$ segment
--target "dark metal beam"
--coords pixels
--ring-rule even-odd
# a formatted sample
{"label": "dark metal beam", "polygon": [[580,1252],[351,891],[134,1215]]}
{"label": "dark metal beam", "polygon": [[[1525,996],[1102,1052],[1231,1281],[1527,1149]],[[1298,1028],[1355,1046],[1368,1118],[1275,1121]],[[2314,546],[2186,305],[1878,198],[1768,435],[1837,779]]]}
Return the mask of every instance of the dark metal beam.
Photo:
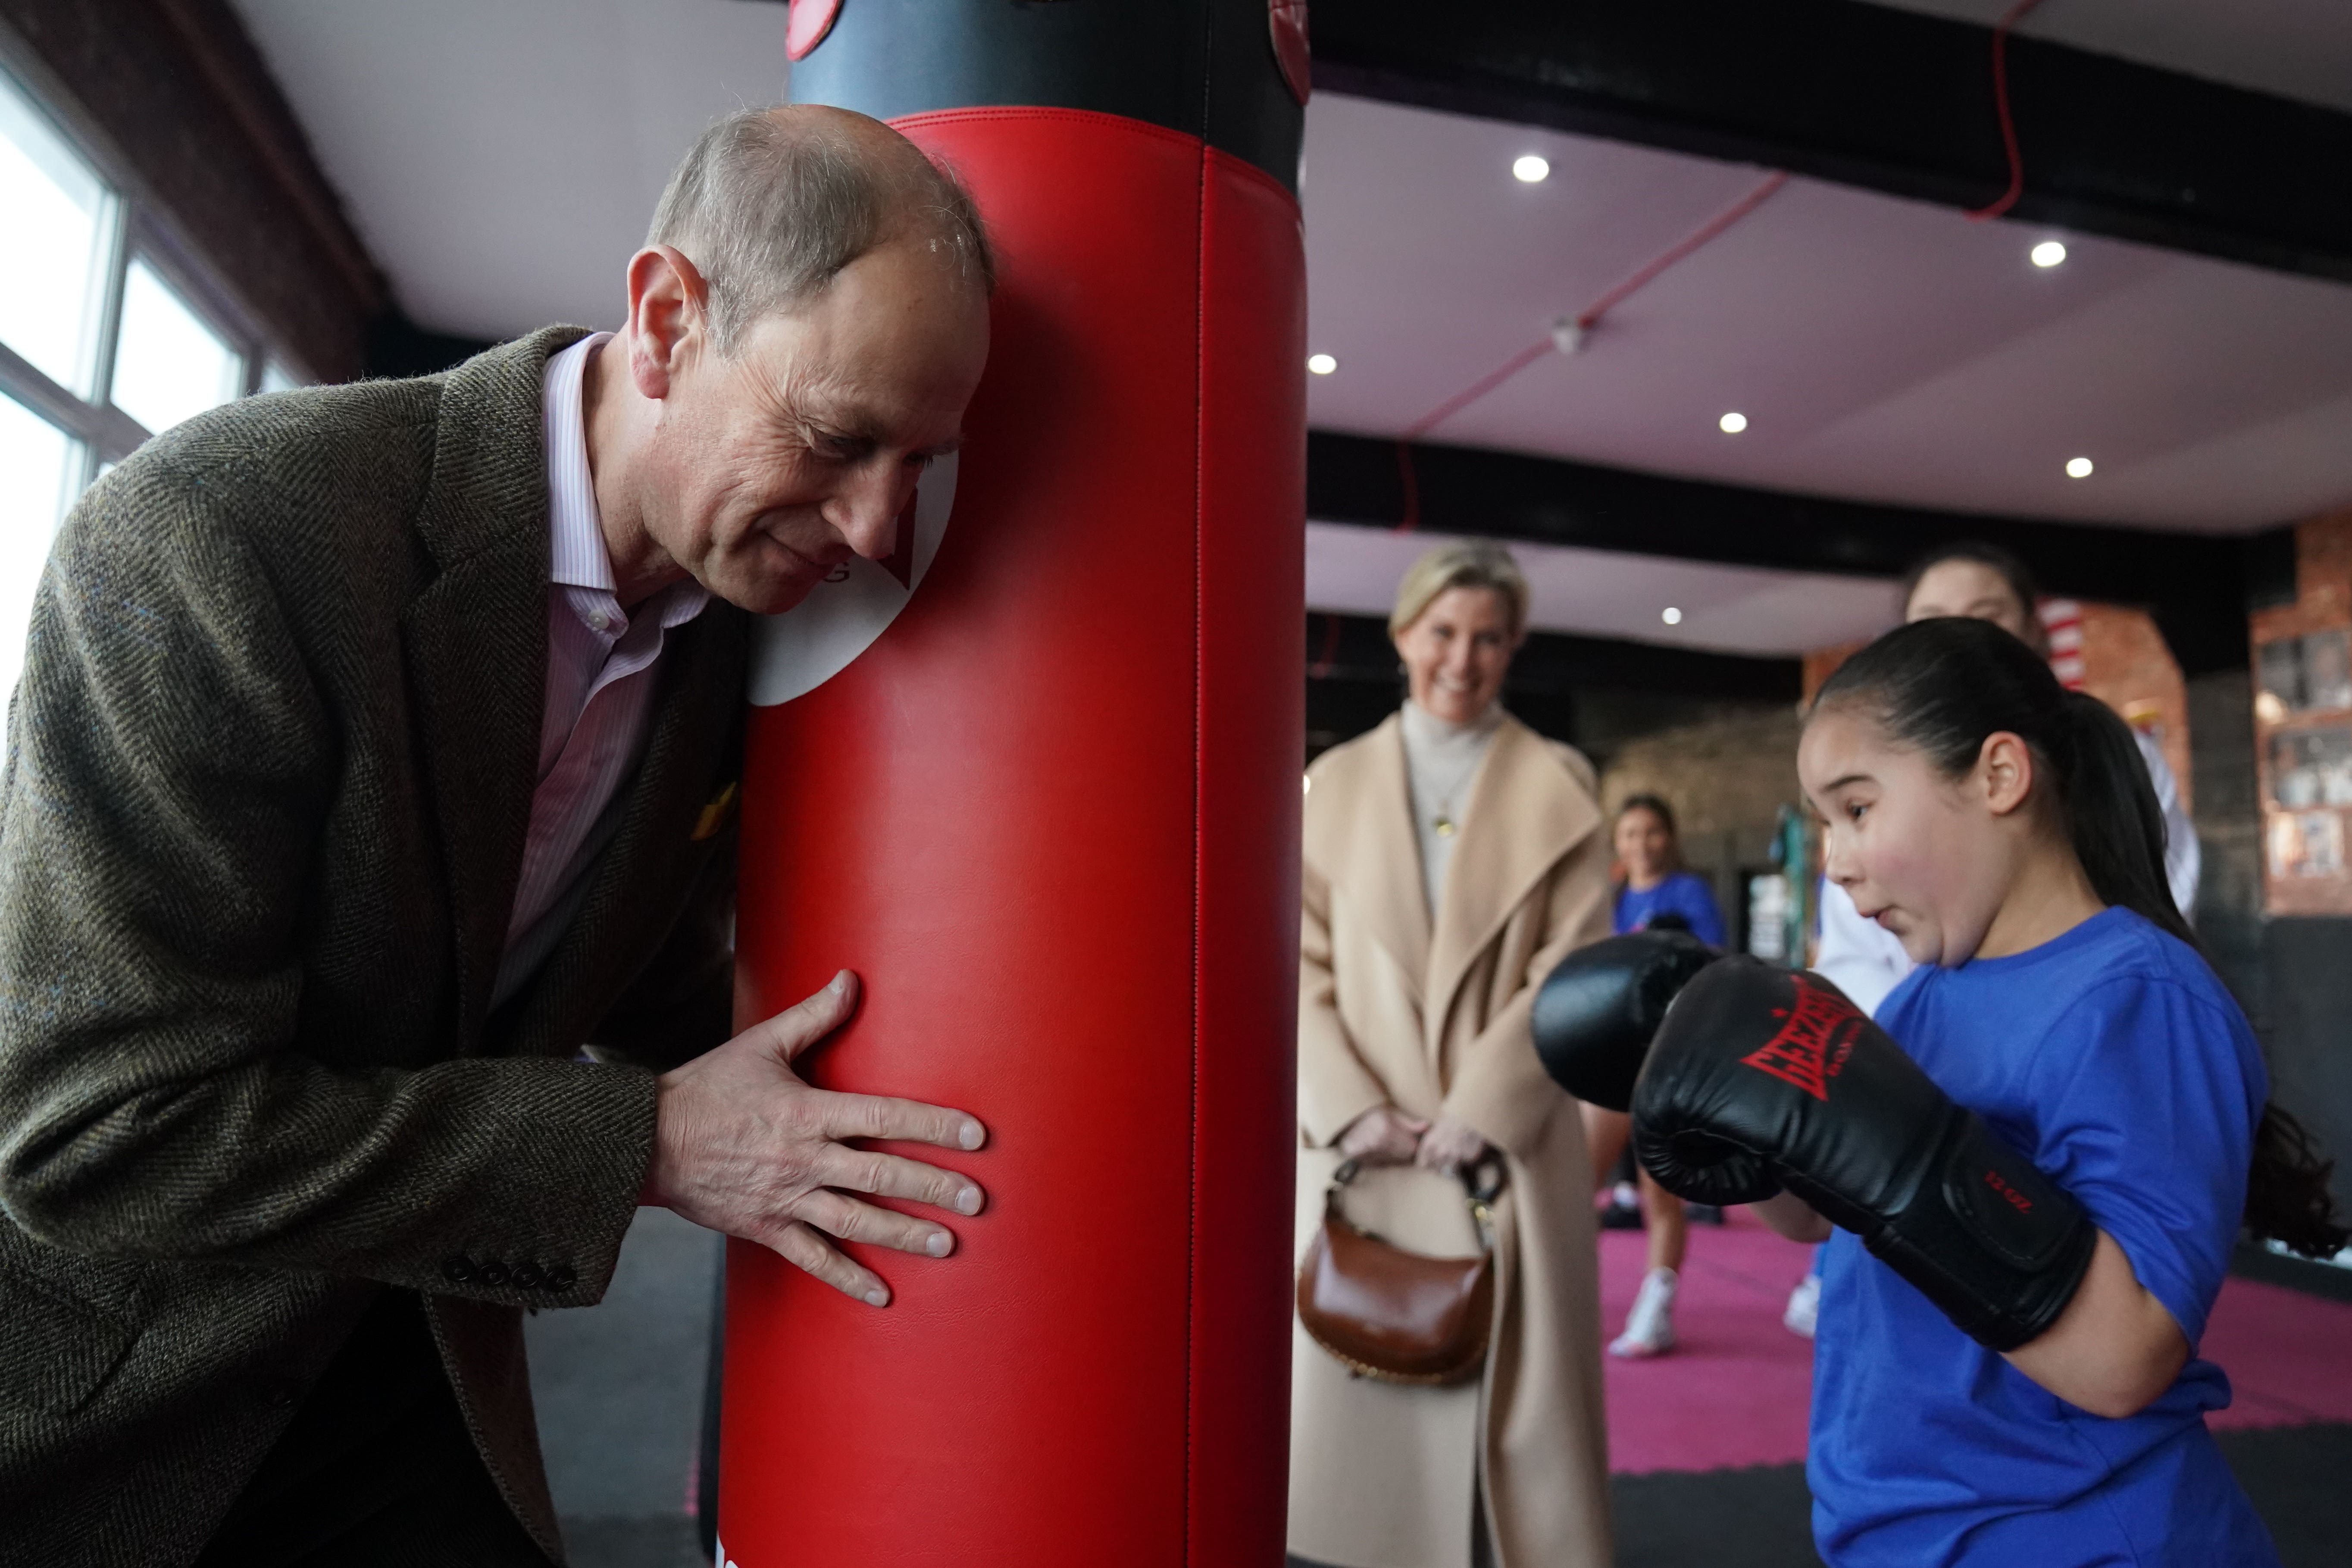
{"label": "dark metal beam", "polygon": [[[1436,532],[1474,534],[1725,563],[1891,578],[1936,544],[1967,538],[2001,544],[2029,562],[2052,593],[2146,606],[2155,616],[2184,671],[2191,675],[2245,666],[2248,566],[2263,550],[2256,541],[1929,510],[1824,499],[1667,478],[1588,464],[1452,447],[1412,447],[1422,527]],[[1396,442],[1313,431],[1308,437],[1308,515],[1318,521],[1393,528],[1405,508]]]}
{"label": "dark metal beam", "polygon": [[[2000,195],[2009,180],[1990,82],[1990,29],[1848,0],[1328,0],[1314,9],[1315,81],[1319,89],[1745,162],[1941,204],[1977,207]],[[2352,278],[2352,116],[2038,40],[2012,36],[2008,44],[2011,96],[2023,154],[2024,190],[2011,216],[2337,279]]]}

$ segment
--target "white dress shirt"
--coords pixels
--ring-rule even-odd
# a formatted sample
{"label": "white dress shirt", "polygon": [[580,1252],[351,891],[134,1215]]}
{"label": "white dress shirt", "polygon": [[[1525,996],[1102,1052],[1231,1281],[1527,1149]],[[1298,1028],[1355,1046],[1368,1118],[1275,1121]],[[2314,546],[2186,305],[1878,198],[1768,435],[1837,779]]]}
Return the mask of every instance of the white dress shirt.
{"label": "white dress shirt", "polygon": [[544,430],[551,505],[551,557],[544,704],[538,768],[522,865],[492,1005],[511,997],[543,961],[570,921],[585,884],[582,877],[619,823],[614,799],[644,752],[657,669],[668,630],[696,617],[709,603],[709,592],[690,578],[666,588],[628,613],[620,605],[593,490],[583,420],[583,374],[610,332],[583,340],[547,361],[544,382]]}

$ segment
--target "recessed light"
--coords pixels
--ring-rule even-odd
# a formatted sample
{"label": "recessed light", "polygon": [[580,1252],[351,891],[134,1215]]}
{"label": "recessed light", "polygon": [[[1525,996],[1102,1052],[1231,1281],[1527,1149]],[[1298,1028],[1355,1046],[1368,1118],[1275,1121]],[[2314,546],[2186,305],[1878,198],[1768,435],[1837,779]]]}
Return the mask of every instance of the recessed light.
{"label": "recessed light", "polygon": [[1309,355],[1307,361],[1307,368],[1313,374],[1318,375],[1328,375],[1336,372],[1339,362],[1332,354],[1319,353]]}
{"label": "recessed light", "polygon": [[2086,457],[2077,457],[2068,460],[2064,467],[2066,474],[2071,478],[2079,479],[2090,477],[2094,471],[2095,466],[2092,460]]}
{"label": "recessed light", "polygon": [[1549,161],[1542,156],[1531,153],[1519,156],[1512,164],[1512,173],[1519,182],[1532,184],[1541,182],[1547,178],[1550,171]]}
{"label": "recessed light", "polygon": [[2057,240],[2046,240],[2034,246],[2030,252],[2030,258],[2036,267],[2043,268],[2054,268],[2065,260],[2068,253],[2065,246]]}
{"label": "recessed light", "polygon": [[1678,625],[1683,617],[1683,613],[1678,607],[1669,606],[1661,611],[1661,619],[1665,625],[1672,626]]}
{"label": "recessed light", "polygon": [[1718,428],[1725,433],[1735,435],[1744,432],[1749,423],[1743,413],[1733,411],[1723,414],[1718,420]]}

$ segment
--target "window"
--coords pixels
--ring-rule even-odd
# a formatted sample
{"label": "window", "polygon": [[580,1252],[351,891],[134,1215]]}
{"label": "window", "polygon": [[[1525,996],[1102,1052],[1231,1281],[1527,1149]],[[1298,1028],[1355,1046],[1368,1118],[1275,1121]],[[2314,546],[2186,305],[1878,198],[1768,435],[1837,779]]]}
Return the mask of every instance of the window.
{"label": "window", "polygon": [[17,680],[32,598],[56,528],[84,488],[152,434],[253,390],[280,390],[301,383],[281,362],[268,358],[259,336],[227,297],[178,261],[166,227],[16,79],[0,68],[0,232],[9,238],[0,248],[0,702]]}

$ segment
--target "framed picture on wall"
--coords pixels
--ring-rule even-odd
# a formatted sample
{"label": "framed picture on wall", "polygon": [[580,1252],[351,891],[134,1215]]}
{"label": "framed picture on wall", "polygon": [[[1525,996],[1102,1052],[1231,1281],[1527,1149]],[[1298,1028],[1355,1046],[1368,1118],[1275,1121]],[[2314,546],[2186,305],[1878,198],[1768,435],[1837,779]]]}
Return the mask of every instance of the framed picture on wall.
{"label": "framed picture on wall", "polygon": [[2271,641],[2259,647],[2257,715],[2266,723],[2277,723],[2297,714],[2352,708],[2352,635],[2344,628],[2329,628]]}
{"label": "framed picture on wall", "polygon": [[2339,878],[2344,875],[2343,820],[2339,812],[2326,811],[2276,811],[2270,813],[2266,837],[2270,873],[2275,879],[2310,879]]}
{"label": "framed picture on wall", "polygon": [[2268,780],[2272,805],[2290,810],[2352,805],[2352,726],[2336,725],[2280,731],[2270,736]]}

